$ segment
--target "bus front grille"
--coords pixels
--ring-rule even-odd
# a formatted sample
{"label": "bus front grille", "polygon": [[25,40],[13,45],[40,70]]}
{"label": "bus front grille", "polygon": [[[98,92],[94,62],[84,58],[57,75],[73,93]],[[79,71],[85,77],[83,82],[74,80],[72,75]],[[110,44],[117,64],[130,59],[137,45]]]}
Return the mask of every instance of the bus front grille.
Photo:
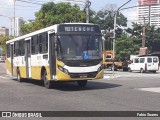
{"label": "bus front grille", "polygon": [[97,74],[97,72],[90,72],[88,73],[70,73],[70,77],[73,78],[95,78]]}

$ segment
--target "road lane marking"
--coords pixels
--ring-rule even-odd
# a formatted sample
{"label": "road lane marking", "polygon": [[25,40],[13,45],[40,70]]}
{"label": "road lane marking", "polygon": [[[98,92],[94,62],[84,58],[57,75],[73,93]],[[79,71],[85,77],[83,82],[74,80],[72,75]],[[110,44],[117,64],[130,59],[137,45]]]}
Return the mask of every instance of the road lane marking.
{"label": "road lane marking", "polygon": [[104,75],[104,78],[108,79],[111,78],[117,78],[121,76],[119,75],[113,75],[115,76],[111,75]]}
{"label": "road lane marking", "polygon": [[7,79],[8,79],[8,77],[0,76],[0,78]]}
{"label": "road lane marking", "polygon": [[138,89],[142,91],[155,92],[160,93],[160,87],[155,87],[153,88],[140,88]]}

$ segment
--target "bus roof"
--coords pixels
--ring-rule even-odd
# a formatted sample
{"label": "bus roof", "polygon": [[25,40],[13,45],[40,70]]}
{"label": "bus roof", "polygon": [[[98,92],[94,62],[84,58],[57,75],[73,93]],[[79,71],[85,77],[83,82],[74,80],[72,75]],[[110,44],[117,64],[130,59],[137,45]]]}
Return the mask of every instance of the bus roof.
{"label": "bus roof", "polygon": [[28,38],[32,36],[43,32],[55,30],[53,31],[57,32],[57,27],[60,25],[96,25],[92,23],[63,23],[61,24],[57,24],[50,26],[46,28],[41,29],[34,32],[32,32],[28,34],[15,38],[10,40],[6,42],[6,44],[11,43],[18,40]]}

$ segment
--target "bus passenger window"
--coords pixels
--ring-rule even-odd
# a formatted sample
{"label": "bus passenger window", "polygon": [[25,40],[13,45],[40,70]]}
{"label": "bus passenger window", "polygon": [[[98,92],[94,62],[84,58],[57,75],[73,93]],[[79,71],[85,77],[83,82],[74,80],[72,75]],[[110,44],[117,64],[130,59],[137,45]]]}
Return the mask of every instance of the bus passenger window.
{"label": "bus passenger window", "polygon": [[7,56],[9,59],[10,55],[10,44],[7,44]]}
{"label": "bus passenger window", "polygon": [[42,53],[42,44],[39,44],[39,53]]}
{"label": "bus passenger window", "polygon": [[37,35],[36,35],[32,37],[31,42],[31,53],[34,54],[38,53],[38,40]]}

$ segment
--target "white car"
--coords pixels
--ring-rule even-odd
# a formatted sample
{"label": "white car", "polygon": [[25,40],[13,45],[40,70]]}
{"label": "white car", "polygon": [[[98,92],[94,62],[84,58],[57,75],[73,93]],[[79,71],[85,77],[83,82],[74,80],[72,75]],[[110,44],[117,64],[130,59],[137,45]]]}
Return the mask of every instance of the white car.
{"label": "white car", "polygon": [[148,71],[155,73],[159,70],[159,58],[156,56],[138,56],[140,57],[136,57],[132,59],[130,64],[128,65],[128,69],[130,72],[133,71],[140,71],[142,73]]}

